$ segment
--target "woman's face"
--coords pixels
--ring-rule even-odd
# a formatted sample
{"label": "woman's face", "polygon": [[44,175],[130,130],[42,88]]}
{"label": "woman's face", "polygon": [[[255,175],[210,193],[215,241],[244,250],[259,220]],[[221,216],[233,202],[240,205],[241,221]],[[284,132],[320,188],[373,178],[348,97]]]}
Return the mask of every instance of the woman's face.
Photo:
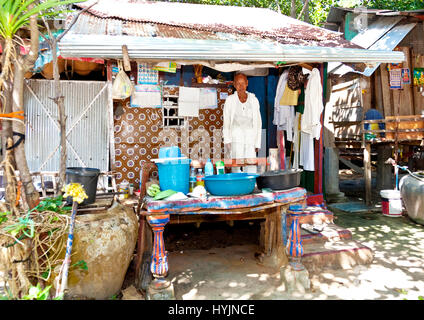
{"label": "woman's face", "polygon": [[234,86],[235,88],[238,93],[242,93],[246,92],[246,91],[248,84],[247,78],[243,76],[237,76],[234,80]]}

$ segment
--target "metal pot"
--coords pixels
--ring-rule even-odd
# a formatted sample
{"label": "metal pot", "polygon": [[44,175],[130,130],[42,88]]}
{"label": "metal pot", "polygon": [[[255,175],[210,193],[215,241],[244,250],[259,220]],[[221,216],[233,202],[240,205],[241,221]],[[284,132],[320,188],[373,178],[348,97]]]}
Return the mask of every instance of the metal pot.
{"label": "metal pot", "polygon": [[262,174],[256,178],[257,186],[259,189],[268,188],[275,190],[281,190],[293,188],[299,186],[300,182],[302,169],[292,169],[288,170],[279,170],[269,171]]}
{"label": "metal pot", "polygon": [[402,199],[408,215],[411,219],[417,223],[424,225],[424,171],[420,171],[404,176],[399,182],[401,194]]}

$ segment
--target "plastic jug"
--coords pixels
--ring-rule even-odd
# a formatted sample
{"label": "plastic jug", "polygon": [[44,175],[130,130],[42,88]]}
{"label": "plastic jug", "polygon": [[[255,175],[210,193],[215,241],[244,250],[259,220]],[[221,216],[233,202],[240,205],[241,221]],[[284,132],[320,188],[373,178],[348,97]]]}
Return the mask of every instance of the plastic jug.
{"label": "plastic jug", "polygon": [[205,176],[213,175],[214,174],[213,165],[210,159],[208,159],[205,165]]}

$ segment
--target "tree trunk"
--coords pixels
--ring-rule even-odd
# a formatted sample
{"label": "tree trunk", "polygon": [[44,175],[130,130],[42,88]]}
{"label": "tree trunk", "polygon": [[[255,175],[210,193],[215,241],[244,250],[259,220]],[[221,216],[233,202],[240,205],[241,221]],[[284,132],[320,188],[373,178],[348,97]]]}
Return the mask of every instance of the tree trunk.
{"label": "tree trunk", "polygon": [[291,0],[291,6],[290,15],[292,18],[296,18],[296,0]]}
{"label": "tree trunk", "polygon": [[305,0],[305,5],[304,20],[305,22],[310,23],[309,10],[309,0]]}
{"label": "tree trunk", "polygon": [[304,0],[304,4],[301,11],[298,16],[297,19],[301,19],[302,15],[304,17],[303,19],[305,22],[310,23],[309,12],[309,0]]}
{"label": "tree trunk", "polygon": [[[19,171],[24,193],[29,207],[31,209],[38,205],[39,201],[39,194],[34,187],[28,165],[25,153],[25,143],[23,139],[14,149],[14,152],[16,164],[16,169]],[[13,95],[13,111],[19,111],[23,110],[23,100],[24,78],[24,74],[28,71],[18,65],[15,62]],[[19,122],[15,121],[13,123],[13,131],[25,135],[25,125]],[[14,144],[18,141],[20,137],[14,137]]]}
{"label": "tree trunk", "polygon": [[[39,40],[39,35],[36,17],[36,15],[30,16],[30,29],[31,37],[30,52],[23,59],[21,58],[15,59],[14,64],[14,75],[13,98],[13,111],[23,111],[23,100],[24,78],[25,73],[33,66],[38,56]],[[38,205],[39,201],[39,194],[36,190],[32,182],[32,178],[28,166],[25,153],[25,142],[24,140],[14,148],[15,159],[17,168],[19,170],[24,194],[27,203],[30,209],[31,209]],[[25,125],[19,122],[15,121],[13,123],[13,131],[18,133],[25,134]],[[19,139],[17,138],[15,142]]]}
{"label": "tree trunk", "polygon": [[[13,134],[12,123],[14,121],[2,120],[2,137],[3,143],[2,148],[3,156],[3,160],[7,160],[15,169],[15,163],[14,159],[13,152],[8,152],[7,147],[14,143],[11,143]],[[3,177],[5,185],[5,197],[6,203],[10,205],[10,210],[12,210],[14,204],[16,199],[16,179],[14,176],[14,172],[10,170],[10,168],[3,166],[4,173]],[[5,100],[4,113],[12,113],[12,95],[13,85],[10,81],[5,81],[3,85],[4,85],[4,90],[3,92]]]}
{"label": "tree trunk", "polygon": [[62,188],[65,184],[66,175],[67,157],[66,134],[66,119],[64,101],[64,97],[62,94],[60,86],[60,77],[57,60],[57,42],[50,33],[51,44],[52,52],[53,70],[54,82],[54,88],[55,96],[53,99],[58,107],[59,120],[60,130],[60,157],[59,178],[57,194],[62,195]]}

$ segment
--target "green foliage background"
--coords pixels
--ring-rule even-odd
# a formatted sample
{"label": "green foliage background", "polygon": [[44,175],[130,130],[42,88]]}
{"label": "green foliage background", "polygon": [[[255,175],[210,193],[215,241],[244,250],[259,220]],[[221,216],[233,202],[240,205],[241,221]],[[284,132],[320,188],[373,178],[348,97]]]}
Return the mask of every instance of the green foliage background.
{"label": "green foliage background", "polygon": [[[349,8],[353,8],[361,6],[372,9],[387,9],[400,11],[424,9],[424,0],[310,0],[309,7],[309,12],[310,22],[315,25],[322,26],[326,19],[331,6]],[[291,0],[167,0],[170,2],[182,2],[203,4],[254,7],[268,8],[277,11],[279,6],[281,13],[290,16]],[[302,0],[295,0],[297,16],[301,12],[304,1]]]}

